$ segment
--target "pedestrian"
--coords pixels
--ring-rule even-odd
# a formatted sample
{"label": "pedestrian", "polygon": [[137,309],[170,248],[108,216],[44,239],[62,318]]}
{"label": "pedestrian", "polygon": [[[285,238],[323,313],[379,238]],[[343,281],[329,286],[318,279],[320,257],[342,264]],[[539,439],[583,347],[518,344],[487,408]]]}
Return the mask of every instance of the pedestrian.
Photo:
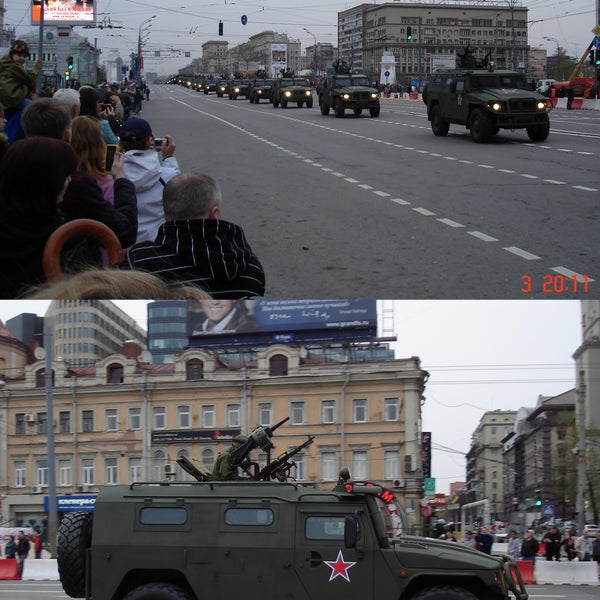
{"label": "pedestrian", "polygon": [[70,143],[71,139],[71,118],[69,110],[61,101],[56,101],[52,98],[40,98],[27,106],[23,111],[21,118],[21,124],[26,137],[40,136],[63,140]]}
{"label": "pedestrian", "polygon": [[507,554],[515,561],[519,559],[521,552],[521,542],[518,537],[518,534],[516,530],[511,530],[509,535],[507,551]]}
{"label": "pedestrian", "polygon": [[592,543],[592,560],[597,562],[598,576],[600,580],[600,530],[596,532],[596,536]]}
{"label": "pedestrian", "polygon": [[79,91],[72,88],[60,88],[53,94],[52,98],[54,102],[64,107],[70,115],[72,119],[80,115],[80,103],[81,103]]}
{"label": "pedestrian", "polygon": [[17,545],[15,541],[15,535],[8,535],[8,540],[5,546],[5,558],[10,559],[15,559],[16,557]]}
{"label": "pedestrian", "polygon": [[476,549],[476,543],[474,535],[474,532],[470,530],[467,530],[464,538],[462,538],[461,543],[462,544],[472,549]]}
{"label": "pedestrian", "polygon": [[131,268],[149,271],[169,281],[177,281],[198,286],[204,289],[214,298],[239,299],[264,295],[265,279],[262,265],[252,250],[241,227],[221,219],[221,192],[215,180],[206,174],[185,173],[176,176],[165,185],[163,196],[164,220],[159,229],[155,241],[137,243],[127,252],[127,265]]}
{"label": "pedestrian", "polygon": [[42,68],[43,60],[39,57],[32,69],[26,70],[25,65],[30,55],[28,44],[22,40],[15,40],[12,44],[8,53],[0,59],[0,101],[4,107],[7,120],[6,126],[9,143],[23,137],[20,122],[21,111],[30,103],[35,96],[36,80]]}
{"label": "pedestrian", "polygon": [[34,555],[36,559],[41,559],[42,546],[42,542],[41,535],[39,527],[35,527],[34,530],[33,542],[34,550]]}
{"label": "pedestrian", "polygon": [[528,529],[525,537],[521,544],[520,554],[522,559],[530,561],[535,564],[535,559],[537,554],[539,550],[539,542],[535,537],[535,533],[533,529]]}
{"label": "pedestrian", "polygon": [[117,144],[119,140],[118,136],[113,130],[110,124],[109,119],[113,117],[114,111],[111,106],[104,106],[104,102],[107,92],[102,88],[95,88],[91,86],[85,85],[79,89],[80,99],[80,115],[87,115],[97,119],[100,124],[103,138],[107,144]]}
{"label": "pedestrian", "polygon": [[561,535],[556,525],[552,525],[549,532],[545,533],[542,541],[546,544],[546,560],[549,561],[555,560],[560,561],[560,551],[562,539]]}
{"label": "pedestrian", "polygon": [[3,106],[0,102],[0,159],[3,157],[8,147],[8,137],[4,130],[5,129],[6,119]]}
{"label": "pedestrian", "polygon": [[482,527],[481,532],[477,534],[476,539],[476,549],[477,549],[487,554],[491,554],[491,552],[494,540],[493,536],[489,532],[487,527]]}
{"label": "pedestrian", "polygon": [[458,542],[457,538],[455,536],[454,531],[450,530],[449,529],[446,533],[446,540],[449,541]]}
{"label": "pedestrian", "polygon": [[159,148],[154,148],[154,138],[151,126],[145,119],[131,117],[124,122],[120,130],[120,147],[124,155],[124,176],[133,183],[137,197],[138,211],[138,225],[135,243],[154,242],[160,226],[164,220],[162,197],[165,184],[176,175],[180,173],[180,168],[175,153],[176,146],[171,135],[165,135],[162,144]]}
{"label": "pedestrian", "polygon": [[18,570],[19,578],[22,578],[24,567],[24,562],[28,555],[31,546],[29,541],[27,537],[22,530],[17,533],[17,548]]}
{"label": "pedestrian", "polygon": [[233,452],[245,444],[248,440],[247,436],[239,435],[233,438],[230,446],[218,455],[213,468],[212,475],[212,480],[221,481],[239,479],[238,465],[233,461],[232,456]]}
{"label": "pedestrian", "polygon": [[573,84],[570,83],[567,88],[566,92],[567,98],[567,109],[570,110],[572,109],[573,100],[574,96],[574,88]]}
{"label": "pedestrian", "polygon": [[579,560],[587,562],[591,560],[592,548],[592,543],[589,536],[589,530],[586,528],[583,529],[582,535],[576,538],[575,543],[575,548],[577,552]]}
{"label": "pedestrian", "polygon": [[577,551],[575,548],[575,541],[573,537],[567,532],[565,532],[562,542],[562,547],[564,551],[566,557],[569,562],[577,557]]}

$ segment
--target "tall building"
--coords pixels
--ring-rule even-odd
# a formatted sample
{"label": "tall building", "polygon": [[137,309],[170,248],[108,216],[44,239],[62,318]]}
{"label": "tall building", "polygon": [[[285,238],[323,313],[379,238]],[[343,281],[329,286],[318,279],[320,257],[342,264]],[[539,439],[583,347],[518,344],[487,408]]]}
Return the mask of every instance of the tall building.
{"label": "tall building", "polygon": [[183,300],[162,300],[149,303],[147,310],[148,314],[147,324],[148,330],[148,348],[152,356],[152,363],[160,363],[173,362],[175,358],[188,344],[187,318],[187,302]]}
{"label": "tall building", "polygon": [[202,44],[201,72],[212,75],[217,78],[227,71],[228,52],[228,42],[219,40],[211,40]]}
{"label": "tall building", "polygon": [[73,367],[91,365],[111,353],[120,352],[126,340],[132,340],[145,345],[146,333],[132,318],[110,301],[104,300],[53,300],[45,315],[45,323],[53,333],[53,357],[64,361],[67,365]]}
{"label": "tall building", "polygon": [[528,42],[527,7],[518,4],[516,0],[488,2],[464,0],[457,2],[451,0],[443,3],[403,1],[373,4],[364,3],[338,13],[338,35],[339,57],[353,63],[353,71],[366,73],[373,79],[378,79],[382,56],[389,53],[395,55],[397,68],[397,78],[403,85],[409,79],[419,76],[424,79],[431,71],[432,58],[438,55],[455,55],[469,44],[479,59],[489,52],[497,68],[515,68],[527,70]]}

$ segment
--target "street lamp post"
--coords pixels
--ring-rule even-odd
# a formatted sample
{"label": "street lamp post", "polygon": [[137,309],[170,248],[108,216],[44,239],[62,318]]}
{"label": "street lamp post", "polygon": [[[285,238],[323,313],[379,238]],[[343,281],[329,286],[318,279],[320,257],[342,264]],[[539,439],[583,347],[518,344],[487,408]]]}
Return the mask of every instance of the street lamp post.
{"label": "street lamp post", "polygon": [[317,72],[317,43],[315,34],[314,34],[306,28],[303,29],[312,36],[313,36],[314,41],[313,54],[313,75],[315,76],[317,75],[316,70]]}
{"label": "street lamp post", "polygon": [[138,34],[138,50],[137,54],[138,66],[137,71],[138,79],[138,83],[141,83],[142,79],[143,71],[143,66],[142,43],[142,30],[144,26],[154,19],[157,15],[153,15],[141,23],[139,27]]}
{"label": "street lamp post", "polygon": [[557,47],[557,51],[556,70],[556,79],[561,79],[559,75],[560,75],[560,51],[559,42],[556,38],[552,37],[548,37],[544,36],[544,39],[549,41],[553,41],[556,43]]}

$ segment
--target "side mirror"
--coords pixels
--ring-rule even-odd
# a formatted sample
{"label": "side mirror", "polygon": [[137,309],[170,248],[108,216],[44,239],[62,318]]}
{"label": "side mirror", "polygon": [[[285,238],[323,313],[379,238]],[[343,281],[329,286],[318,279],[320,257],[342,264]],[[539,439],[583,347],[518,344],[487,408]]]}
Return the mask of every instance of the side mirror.
{"label": "side mirror", "polygon": [[351,516],[346,516],[344,526],[344,543],[345,547],[351,549],[356,548],[357,544],[358,534],[358,521],[355,517]]}

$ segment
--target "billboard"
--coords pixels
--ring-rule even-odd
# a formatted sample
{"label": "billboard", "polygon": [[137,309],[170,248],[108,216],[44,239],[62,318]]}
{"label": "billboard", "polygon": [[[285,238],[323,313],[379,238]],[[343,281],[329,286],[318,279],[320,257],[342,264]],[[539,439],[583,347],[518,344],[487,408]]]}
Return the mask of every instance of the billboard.
{"label": "billboard", "polygon": [[[94,3],[93,0],[44,0],[44,24],[58,24],[67,23],[73,25],[81,24],[83,25],[93,23],[95,19]],[[34,25],[40,23],[41,4],[42,0],[33,0],[32,4],[31,23]]]}
{"label": "billboard", "polygon": [[271,44],[271,73],[275,75],[280,75],[281,71],[287,69],[287,44]]}
{"label": "billboard", "polygon": [[317,342],[375,338],[377,333],[376,300],[258,300],[216,300],[188,301],[187,320],[189,347],[198,347],[302,342]]}

